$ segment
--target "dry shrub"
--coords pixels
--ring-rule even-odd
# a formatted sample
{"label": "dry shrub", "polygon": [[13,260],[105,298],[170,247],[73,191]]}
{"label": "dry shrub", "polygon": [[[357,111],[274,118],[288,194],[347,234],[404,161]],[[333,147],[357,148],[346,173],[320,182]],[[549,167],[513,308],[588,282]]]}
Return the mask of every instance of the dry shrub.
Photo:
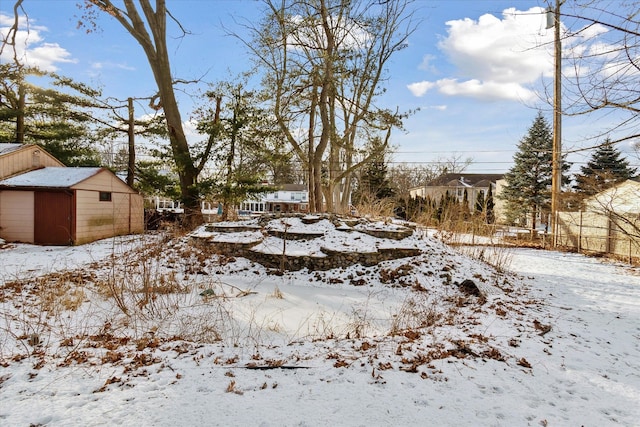
{"label": "dry shrub", "polygon": [[437,310],[436,304],[428,299],[424,294],[410,296],[405,300],[397,313],[393,317],[390,332],[391,335],[402,335],[407,331],[415,331],[413,330],[434,326],[440,320],[442,316]]}
{"label": "dry shrub", "polygon": [[371,199],[364,197],[356,207],[357,210],[360,216],[374,218],[390,218],[394,217],[394,210],[395,204],[392,199]]}
{"label": "dry shrub", "polygon": [[485,263],[495,268],[500,273],[505,273],[508,271],[512,261],[513,255],[511,248],[498,245],[485,245],[481,246],[459,246],[458,250],[468,256],[477,260]]}
{"label": "dry shrub", "polygon": [[362,308],[364,309],[352,308],[351,321],[347,323],[346,328],[346,339],[357,338],[362,338],[366,337],[368,333],[372,326],[371,321],[367,307]]}
{"label": "dry shrub", "polygon": [[243,393],[242,391],[237,388],[235,380],[231,380],[226,389],[226,392],[229,393],[234,393],[240,395],[244,394]]}
{"label": "dry shrub", "polygon": [[67,272],[53,273],[39,277],[31,284],[30,289],[38,298],[41,305],[41,309],[53,315],[57,315],[64,310],[76,311],[86,299],[86,295],[84,289],[85,282],[91,280],[93,276],[82,271],[65,271]]}
{"label": "dry shrub", "polygon": [[284,299],[284,295],[281,291],[278,286],[275,286],[273,293],[270,296],[276,299]]}
{"label": "dry shrub", "polygon": [[65,295],[60,301],[63,308],[70,311],[75,311],[83,304],[86,299],[86,295],[84,290],[80,288],[75,288]]}
{"label": "dry shrub", "polygon": [[181,285],[175,271],[166,269],[165,263],[171,263],[171,260],[166,261],[162,259],[163,251],[158,248],[158,243],[144,247],[140,252],[130,252],[117,259],[112,259],[107,278],[95,282],[96,287],[99,294],[114,301],[116,305],[125,315],[142,314],[158,315],[164,312],[171,312],[179,302],[179,298],[171,298],[177,294],[184,294],[190,290],[186,287]]}

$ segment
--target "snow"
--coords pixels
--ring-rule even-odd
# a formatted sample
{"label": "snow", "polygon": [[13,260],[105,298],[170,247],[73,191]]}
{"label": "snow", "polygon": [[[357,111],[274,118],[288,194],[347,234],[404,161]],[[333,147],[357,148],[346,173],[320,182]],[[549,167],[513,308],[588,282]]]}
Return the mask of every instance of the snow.
{"label": "snow", "polygon": [[[313,426],[317,425],[372,426],[401,425],[512,426],[637,425],[640,414],[640,270],[624,264],[575,254],[530,249],[467,247],[452,249],[425,232],[399,241],[375,238],[356,231],[337,231],[324,220],[312,225],[290,222],[285,228],[310,233],[325,231],[322,244],[369,250],[376,246],[420,247],[425,255],[386,262],[371,268],[355,266],[337,271],[275,274],[242,258],[228,259],[194,249],[210,239],[240,242],[261,237],[254,232],[221,233],[198,230],[190,236],[170,238],[164,235],[125,236],[76,247],[44,247],[8,243],[0,247],[0,384],[0,425],[90,426],[95,425],[206,425]],[[125,316],[99,285],[103,279],[117,280],[119,270],[157,286],[178,285],[192,290],[162,294],[138,311],[133,304]],[[462,295],[455,284],[471,278],[486,294],[486,301]],[[312,241],[286,241],[293,254],[316,254]],[[490,258],[511,271],[502,274],[476,258]],[[82,304],[70,310],[73,297],[82,288]],[[29,337],[37,331],[40,342],[32,347]],[[273,236],[269,236],[271,248],[283,247]],[[142,298],[140,289],[124,298]],[[397,225],[375,223],[377,230]],[[58,306],[47,305],[56,297]]]}
{"label": "snow", "polygon": [[64,188],[70,187],[100,172],[103,168],[91,167],[47,167],[28,172],[0,181],[0,185],[10,187],[41,187]]}
{"label": "snow", "polygon": [[6,154],[24,147],[24,145],[23,144],[13,143],[0,143],[0,154]]}

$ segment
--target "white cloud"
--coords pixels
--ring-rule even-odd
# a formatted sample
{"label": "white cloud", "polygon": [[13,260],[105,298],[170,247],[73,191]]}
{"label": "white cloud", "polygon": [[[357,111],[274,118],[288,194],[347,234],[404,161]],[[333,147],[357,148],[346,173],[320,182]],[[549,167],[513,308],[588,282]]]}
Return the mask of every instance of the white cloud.
{"label": "white cloud", "polygon": [[538,97],[535,92],[517,83],[511,82],[506,82],[481,81],[477,79],[473,79],[462,81],[456,79],[446,78],[434,82],[424,81],[411,84],[407,86],[414,96],[420,97],[425,95],[429,89],[437,88],[440,93],[450,96],[463,96],[490,101],[503,100],[525,102],[535,101]]}
{"label": "white cloud", "polygon": [[545,29],[546,22],[543,8],[535,7],[525,11],[520,11],[514,8],[503,10],[502,19],[489,14],[482,15],[477,21],[467,18],[447,22],[448,34],[439,44],[439,48],[456,68],[455,76],[434,82],[424,81],[407,85],[415,96],[423,96],[429,89],[437,87],[440,93],[452,96],[465,96],[489,100],[506,100],[529,101],[536,98],[535,93],[526,87],[533,85],[543,76],[553,76],[553,62],[552,49],[553,31]]}
{"label": "white cloud", "polygon": [[553,66],[550,48],[543,47],[554,39],[552,31],[544,28],[543,8],[536,7],[525,11],[519,11],[514,8],[503,11],[503,20],[488,14],[481,16],[478,21],[467,19],[446,22],[449,27],[448,37],[441,41],[440,47],[454,65],[456,65],[460,74],[465,77],[478,79],[483,81],[529,83],[539,78],[541,74],[551,74]]}
{"label": "white cloud", "polygon": [[447,106],[445,105],[434,105],[427,107],[427,108],[440,111],[443,111],[447,109]]}
{"label": "white cloud", "polygon": [[594,38],[603,34],[609,32],[609,29],[603,25],[599,24],[592,24],[594,25],[589,25],[578,32],[578,34],[586,39]]}
{"label": "white cloud", "polygon": [[419,69],[427,71],[435,71],[435,66],[432,65],[432,60],[433,62],[436,58],[435,56],[427,54],[423,56],[423,59],[421,63],[418,67]]}
{"label": "white cloud", "polygon": [[104,62],[94,62],[91,64],[91,68],[96,70],[111,69],[119,69],[129,71],[133,71],[136,69],[135,68],[124,63]]}
{"label": "white cloud", "polygon": [[482,82],[476,79],[460,82],[454,79],[443,79],[436,82],[440,92],[446,95],[455,96],[465,96],[485,100],[504,100],[524,102],[529,102],[534,100],[538,97],[535,92],[526,88],[519,84],[514,82],[498,82],[488,81]]}
{"label": "white cloud", "polygon": [[[46,32],[46,28],[34,25],[29,25],[29,31],[22,30],[18,30],[15,35],[15,56],[25,65],[34,66],[46,71],[50,71],[54,72],[58,70],[57,63],[73,63],[77,62],[68,51],[56,43],[46,43],[40,33]],[[3,40],[7,38],[9,33],[10,28],[13,23],[13,17],[4,14],[0,14],[0,33]],[[0,60],[5,61],[13,61],[14,53],[12,49],[5,48],[0,56]],[[27,28],[27,23],[24,17],[20,17],[19,28]]]}
{"label": "white cloud", "polygon": [[414,83],[407,85],[407,87],[413,94],[413,95],[418,97],[422,96],[427,93],[427,91],[435,86],[435,83],[426,81],[425,81]]}
{"label": "white cloud", "polygon": [[26,60],[29,65],[37,66],[41,69],[49,71],[57,71],[58,67],[54,64],[59,63],[74,63],[78,61],[71,58],[71,54],[65,49],[61,47],[56,43],[44,43],[31,49],[26,49],[25,56]]}

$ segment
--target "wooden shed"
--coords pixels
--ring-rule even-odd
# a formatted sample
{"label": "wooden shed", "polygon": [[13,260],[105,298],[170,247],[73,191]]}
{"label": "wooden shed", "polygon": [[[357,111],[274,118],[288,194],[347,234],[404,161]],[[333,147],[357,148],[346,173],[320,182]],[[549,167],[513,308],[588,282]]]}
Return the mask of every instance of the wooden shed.
{"label": "wooden shed", "polygon": [[0,180],[17,174],[26,172],[44,167],[63,167],[66,166],[39,146],[35,145],[12,143],[0,143]]}
{"label": "wooden shed", "polygon": [[83,168],[47,167],[18,175],[0,181],[0,237],[7,241],[51,245],[67,245],[82,244],[113,236],[144,232],[144,212],[142,196],[106,168]]}

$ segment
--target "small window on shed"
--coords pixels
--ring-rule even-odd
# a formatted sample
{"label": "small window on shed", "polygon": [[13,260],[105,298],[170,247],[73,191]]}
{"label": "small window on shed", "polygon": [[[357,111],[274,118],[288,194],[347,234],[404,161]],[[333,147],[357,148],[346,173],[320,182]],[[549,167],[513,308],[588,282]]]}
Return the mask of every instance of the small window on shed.
{"label": "small window on shed", "polygon": [[112,193],[110,192],[99,192],[99,201],[104,201],[104,202],[113,200],[112,199]]}

